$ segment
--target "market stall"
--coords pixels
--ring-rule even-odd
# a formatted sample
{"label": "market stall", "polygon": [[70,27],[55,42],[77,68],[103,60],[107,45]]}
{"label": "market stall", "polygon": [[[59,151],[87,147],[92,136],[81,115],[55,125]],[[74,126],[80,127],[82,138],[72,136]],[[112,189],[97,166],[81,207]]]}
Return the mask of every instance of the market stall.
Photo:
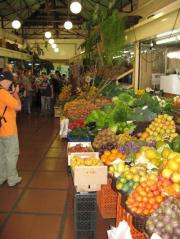
{"label": "market stall", "polygon": [[[117,228],[108,231],[108,238],[122,238],[117,236],[112,237],[112,233],[119,234],[124,226],[130,235],[128,238],[141,239],[150,238],[154,233],[163,239],[179,238],[179,214],[180,206],[179,202],[180,190],[180,137],[178,133],[178,120],[174,115],[174,111],[179,112],[179,97],[169,98],[154,96],[152,92],[148,93],[144,90],[122,90],[115,83],[112,87],[115,95],[107,97],[107,93],[110,86],[108,86],[106,93],[102,93],[98,95],[100,104],[97,106],[93,98],[91,100],[84,97],[90,90],[65,104],[63,109],[64,117],[70,120],[67,136],[68,142],[68,160],[67,164],[74,182],[75,191],[74,198],[75,206],[74,210],[76,235],[78,239],[83,238],[86,232],[92,231],[90,238],[95,238],[96,224],[96,210],[97,208],[103,218],[115,218]],[[121,223],[124,219],[128,224]],[[174,222],[169,225],[168,222]]]}

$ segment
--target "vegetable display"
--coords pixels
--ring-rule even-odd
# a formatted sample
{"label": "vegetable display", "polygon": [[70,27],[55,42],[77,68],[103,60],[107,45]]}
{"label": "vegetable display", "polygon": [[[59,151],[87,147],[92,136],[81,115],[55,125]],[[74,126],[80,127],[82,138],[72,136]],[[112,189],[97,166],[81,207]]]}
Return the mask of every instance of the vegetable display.
{"label": "vegetable display", "polygon": [[70,153],[77,152],[92,152],[93,151],[91,147],[87,147],[86,145],[86,147],[80,144],[78,144],[76,145],[69,148],[68,149],[69,154]]}
{"label": "vegetable display", "polygon": [[93,145],[94,148],[98,149],[103,146],[109,143],[115,144],[117,142],[118,138],[114,132],[110,129],[105,129],[101,131],[99,131],[94,140]]}

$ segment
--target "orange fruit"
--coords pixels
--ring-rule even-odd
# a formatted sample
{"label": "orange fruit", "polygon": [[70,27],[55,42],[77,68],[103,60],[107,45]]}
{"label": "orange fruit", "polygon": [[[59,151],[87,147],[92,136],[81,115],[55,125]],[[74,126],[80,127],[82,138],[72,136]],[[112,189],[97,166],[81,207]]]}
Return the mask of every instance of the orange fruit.
{"label": "orange fruit", "polygon": [[109,157],[109,161],[111,162],[115,160],[117,157],[116,155],[111,154]]}
{"label": "orange fruit", "polygon": [[103,152],[105,153],[102,155],[109,156],[111,155],[111,152],[107,150]]}
{"label": "orange fruit", "polygon": [[116,149],[114,149],[110,152],[113,154],[118,154],[120,152]]}
{"label": "orange fruit", "polygon": [[155,197],[156,202],[161,203],[163,201],[163,197],[161,196],[156,196],[156,199]]}

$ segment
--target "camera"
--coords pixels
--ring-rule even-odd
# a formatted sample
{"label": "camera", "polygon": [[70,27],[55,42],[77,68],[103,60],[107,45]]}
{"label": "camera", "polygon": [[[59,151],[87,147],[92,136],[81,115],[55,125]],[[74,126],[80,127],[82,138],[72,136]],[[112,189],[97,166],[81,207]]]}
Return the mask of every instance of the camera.
{"label": "camera", "polygon": [[10,90],[12,93],[13,89],[14,91],[17,85],[15,82],[12,82],[12,83],[9,88],[9,92]]}

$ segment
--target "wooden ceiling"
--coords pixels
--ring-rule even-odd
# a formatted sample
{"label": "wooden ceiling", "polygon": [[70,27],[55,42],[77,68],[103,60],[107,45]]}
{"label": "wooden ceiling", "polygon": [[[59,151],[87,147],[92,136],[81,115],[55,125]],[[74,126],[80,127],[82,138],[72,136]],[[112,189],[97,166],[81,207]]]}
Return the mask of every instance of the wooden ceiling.
{"label": "wooden ceiling", "polygon": [[[0,6],[1,26],[2,28],[11,30],[11,21],[17,18],[22,22],[22,28],[18,31],[15,32],[18,34],[22,34],[24,38],[42,38],[46,30],[51,30],[55,38],[84,38],[85,36],[82,30],[81,31],[81,26],[88,18],[93,12],[97,4],[101,8],[108,8],[110,4],[119,11],[123,11],[124,6],[130,5],[130,10],[132,10],[132,1],[130,0],[82,0],[82,9],[81,13],[76,15],[72,13],[68,10],[69,6],[71,0],[0,0]],[[68,31],[63,28],[63,24],[68,18],[71,20],[74,26],[72,30]]]}

